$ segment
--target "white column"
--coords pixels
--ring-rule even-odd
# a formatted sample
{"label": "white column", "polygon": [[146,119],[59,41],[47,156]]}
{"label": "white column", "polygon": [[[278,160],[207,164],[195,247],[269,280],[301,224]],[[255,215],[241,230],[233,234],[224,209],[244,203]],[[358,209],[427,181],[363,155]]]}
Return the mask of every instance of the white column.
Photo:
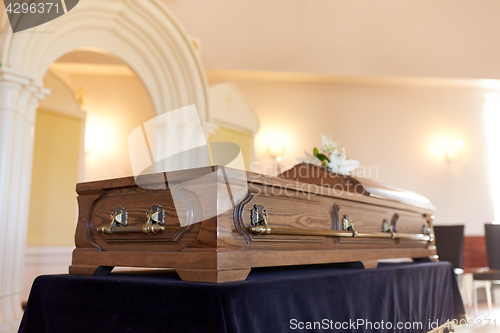
{"label": "white column", "polygon": [[14,322],[14,315],[10,306],[10,291],[6,285],[7,275],[11,275],[8,269],[8,257],[12,255],[12,251],[9,247],[7,232],[8,221],[7,223],[9,207],[10,177],[12,165],[11,162],[14,149],[13,143],[15,120],[17,112],[17,104],[18,98],[22,90],[22,84],[27,84],[29,81],[14,77],[2,71],[0,81],[0,331],[8,331],[13,328],[11,324]]}
{"label": "white column", "polygon": [[24,252],[26,244],[26,233],[28,217],[34,134],[34,123],[37,103],[47,92],[40,84],[35,82],[28,76],[3,68],[0,72],[0,332],[15,332],[22,315],[20,300],[20,294],[22,287]]}
{"label": "white column", "polygon": [[23,91],[21,98],[25,99],[22,102],[24,106],[19,109],[24,110],[24,119],[20,134],[22,141],[22,154],[20,157],[20,183],[17,203],[19,216],[18,217],[20,221],[24,221],[24,224],[17,224],[15,238],[14,261],[14,265],[12,273],[13,283],[13,299],[14,310],[15,317],[20,320],[23,314],[22,310],[20,306],[24,279],[25,255],[29,206],[30,202],[31,182],[33,159],[34,141],[35,121],[38,102],[45,97],[46,93],[40,90],[41,85],[32,85]]}

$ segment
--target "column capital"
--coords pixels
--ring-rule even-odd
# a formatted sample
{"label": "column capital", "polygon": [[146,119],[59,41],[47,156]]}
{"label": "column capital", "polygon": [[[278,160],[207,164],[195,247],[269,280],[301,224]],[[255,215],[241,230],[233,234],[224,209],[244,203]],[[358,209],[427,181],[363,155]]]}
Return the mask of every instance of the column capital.
{"label": "column capital", "polygon": [[50,89],[44,88],[42,82],[34,79],[34,76],[11,68],[0,65],[0,83],[4,82],[11,83],[15,85],[18,85],[22,88],[26,89],[38,100],[43,100],[46,95],[50,94]]}
{"label": "column capital", "polygon": [[13,83],[16,83],[23,86],[29,85],[34,79],[34,77],[28,74],[13,69],[9,67],[1,66],[0,67],[0,81],[5,81]]}
{"label": "column capital", "polygon": [[43,100],[50,92],[50,90],[43,87],[43,83],[35,80],[32,76],[26,74],[8,67],[0,67],[0,112],[12,112],[24,118],[30,122],[34,122],[36,107],[39,101]]}
{"label": "column capital", "polygon": [[207,138],[207,142],[208,141],[208,137],[209,135],[214,133],[219,127],[219,126],[212,122],[210,122],[202,121],[201,123],[204,133]]}

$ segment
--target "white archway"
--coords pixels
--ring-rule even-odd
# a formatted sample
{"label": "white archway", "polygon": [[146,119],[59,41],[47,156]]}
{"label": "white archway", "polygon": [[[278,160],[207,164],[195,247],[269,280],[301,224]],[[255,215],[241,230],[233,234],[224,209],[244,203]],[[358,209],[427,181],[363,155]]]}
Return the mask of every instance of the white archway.
{"label": "white archway", "polygon": [[137,0],[110,0],[104,2],[96,0],[83,0],[75,9],[60,17],[41,26],[30,29],[29,33],[7,34],[2,46],[0,61],[2,65],[32,76],[35,82],[40,82],[49,66],[58,58],[64,54],[77,49],[93,47],[106,50],[124,60],[136,73],[144,83],[151,97],[153,105],[158,114],[189,104],[196,104],[201,120],[209,123],[207,88],[207,83],[203,68],[191,39],[173,16],[161,2],[154,0],[145,1]]}
{"label": "white archway", "polygon": [[21,314],[20,300],[31,174],[33,149],[34,120],[37,103],[50,91],[43,88],[41,81],[50,65],[63,54],[82,48],[96,48],[105,50],[121,58],[135,71],[146,87],[157,115],[187,105],[196,104],[204,128],[207,133],[213,131],[209,109],[207,82],[202,64],[191,40],[180,24],[159,0],[81,0],[77,7],[59,18],[24,32],[13,34],[3,11],[0,24],[0,226],[0,332],[16,331]]}

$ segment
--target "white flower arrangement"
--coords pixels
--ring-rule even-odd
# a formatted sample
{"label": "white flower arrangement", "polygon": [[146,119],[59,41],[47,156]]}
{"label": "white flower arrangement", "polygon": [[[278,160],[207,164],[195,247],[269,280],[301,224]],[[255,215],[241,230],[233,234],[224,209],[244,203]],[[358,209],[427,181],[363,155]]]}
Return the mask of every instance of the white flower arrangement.
{"label": "white flower arrangement", "polygon": [[322,150],[323,154],[316,148],[313,149],[313,155],[305,151],[306,157],[297,159],[299,163],[308,163],[328,168],[332,172],[343,175],[348,175],[360,165],[359,161],[347,158],[345,152],[345,148],[342,148],[342,153],[339,153],[338,148],[338,143],[333,141],[330,134],[328,135],[321,134],[322,140]]}

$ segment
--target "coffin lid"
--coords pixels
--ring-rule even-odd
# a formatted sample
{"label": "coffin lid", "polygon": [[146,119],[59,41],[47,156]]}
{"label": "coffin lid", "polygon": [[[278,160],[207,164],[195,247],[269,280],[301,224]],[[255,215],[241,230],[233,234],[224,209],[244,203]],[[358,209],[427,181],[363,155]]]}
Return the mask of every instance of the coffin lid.
{"label": "coffin lid", "polygon": [[326,167],[321,167],[306,163],[301,163],[282,173],[279,177],[327,187],[360,194],[381,199],[393,201],[409,205],[432,209],[436,209],[427,198],[414,192],[402,189],[389,185],[384,184],[367,178],[358,178],[350,176],[346,176],[331,172]]}

